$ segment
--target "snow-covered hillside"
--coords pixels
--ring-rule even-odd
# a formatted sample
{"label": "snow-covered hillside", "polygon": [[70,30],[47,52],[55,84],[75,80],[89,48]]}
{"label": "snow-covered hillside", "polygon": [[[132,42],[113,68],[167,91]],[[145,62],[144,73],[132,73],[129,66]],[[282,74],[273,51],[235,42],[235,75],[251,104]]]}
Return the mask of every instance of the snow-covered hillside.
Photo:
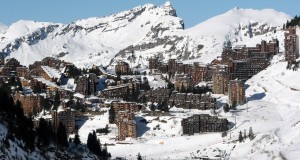
{"label": "snow-covered hillside", "polygon": [[260,10],[244,9],[235,8],[221,15],[212,18],[189,29],[184,29],[184,23],[182,19],[177,16],[176,11],[168,1],[163,6],[156,6],[152,4],[148,4],[115,14],[101,18],[95,17],[76,21],[70,24],[59,24],[43,22],[28,21],[22,20],[15,23],[0,32],[0,51],[7,56],[16,58],[26,65],[47,56],[52,56],[75,63],[78,67],[91,67],[93,64],[106,66],[112,64],[121,59],[131,63],[134,67],[139,65],[143,68],[148,64],[147,59],[154,55],[158,55],[165,61],[170,58],[177,58],[187,62],[196,61],[209,62],[221,53],[224,42],[230,41],[233,44],[241,44],[254,45],[262,39],[269,40],[273,38],[278,38],[281,43],[284,35],[281,30],[281,25],[291,18],[286,14],[269,9]]}
{"label": "snow-covered hillside", "polygon": [[199,60],[208,63],[222,52],[223,44],[229,42],[230,42],[232,46],[239,44],[244,44],[248,46],[254,46],[262,40],[268,41],[277,38],[281,44],[279,49],[283,49],[283,40],[284,36],[281,30],[283,24],[291,17],[281,12],[276,11],[272,9],[265,9],[261,10],[233,8],[227,12],[221,15],[211,18],[204,22],[199,24],[192,28],[183,31],[184,34],[190,36],[192,40],[194,40],[196,44],[200,44],[204,45],[203,49],[196,53],[195,57],[199,57]]}
{"label": "snow-covered hillside", "polygon": [[[221,133],[211,133],[197,134],[192,136],[182,135],[182,130],[180,123],[182,119],[197,113],[209,114],[213,113],[208,110],[203,111],[177,108],[174,107],[170,109],[170,116],[149,116],[141,113],[136,115],[138,139],[129,139],[124,142],[118,142],[114,138],[117,134],[116,125],[109,125],[111,132],[107,135],[99,135],[100,141],[109,144],[108,149],[112,154],[113,157],[125,157],[129,159],[136,159],[136,155],[139,153],[149,159],[199,159],[199,157],[217,159],[220,157],[227,159],[238,160],[242,159],[249,160],[259,159],[266,160],[282,160],[286,159],[291,160],[297,160],[300,155],[300,137],[300,120],[299,116],[300,112],[300,101],[298,97],[300,96],[300,86],[298,82],[300,70],[296,71],[286,69],[287,62],[282,61],[284,58],[282,54],[274,57],[270,66],[250,79],[246,83],[246,95],[248,103],[241,106],[237,106],[237,109],[224,113],[222,108],[215,111],[218,115],[229,120],[231,128],[225,137],[221,137]],[[83,124],[79,131],[80,137],[85,140],[89,131],[99,128],[103,128],[108,122],[108,112],[103,115],[92,117]],[[238,142],[239,132],[248,132],[251,126],[256,137],[251,142],[248,137],[244,142]],[[228,97],[223,95],[214,95],[219,102],[226,102]],[[143,123],[142,119],[146,119],[147,123]]]}
{"label": "snow-covered hillside", "polygon": [[[254,126],[258,133],[258,139],[254,142],[240,147],[246,155],[265,155],[265,157],[271,157],[269,156],[277,157],[277,159],[283,159],[282,157],[289,159],[299,159],[300,155],[299,146],[300,148],[300,116],[299,118],[300,110],[300,102],[298,97],[300,96],[299,71],[286,70],[287,62],[276,61],[269,67],[246,82],[250,86],[247,90],[247,95],[250,101],[249,106],[250,113],[244,112],[240,119],[248,119],[249,121],[248,125]],[[250,151],[256,148],[260,150],[252,153]],[[241,157],[241,153],[235,152],[240,155],[235,157]],[[282,57],[278,59],[284,58]]]}

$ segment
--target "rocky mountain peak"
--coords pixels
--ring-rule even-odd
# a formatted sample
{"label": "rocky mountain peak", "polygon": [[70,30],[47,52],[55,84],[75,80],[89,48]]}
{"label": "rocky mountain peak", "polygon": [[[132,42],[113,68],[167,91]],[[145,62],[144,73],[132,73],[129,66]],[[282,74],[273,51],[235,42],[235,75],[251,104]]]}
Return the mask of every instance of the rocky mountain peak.
{"label": "rocky mountain peak", "polygon": [[176,11],[171,4],[170,1],[167,1],[163,6],[163,8],[167,11],[168,15],[169,15],[177,17]]}

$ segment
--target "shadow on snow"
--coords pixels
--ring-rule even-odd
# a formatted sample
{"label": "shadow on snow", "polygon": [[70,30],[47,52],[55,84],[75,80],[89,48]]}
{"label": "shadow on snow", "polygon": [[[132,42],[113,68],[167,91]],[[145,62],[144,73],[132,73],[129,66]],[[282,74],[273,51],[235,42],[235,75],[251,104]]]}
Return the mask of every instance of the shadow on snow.
{"label": "shadow on snow", "polygon": [[258,93],[254,94],[247,98],[248,101],[251,101],[260,100],[266,96],[265,92],[260,92],[262,93]]}
{"label": "shadow on snow", "polygon": [[147,120],[142,117],[135,117],[137,128],[137,137],[141,137],[143,134],[149,130],[151,129],[148,127],[147,126],[147,122],[148,124]]}

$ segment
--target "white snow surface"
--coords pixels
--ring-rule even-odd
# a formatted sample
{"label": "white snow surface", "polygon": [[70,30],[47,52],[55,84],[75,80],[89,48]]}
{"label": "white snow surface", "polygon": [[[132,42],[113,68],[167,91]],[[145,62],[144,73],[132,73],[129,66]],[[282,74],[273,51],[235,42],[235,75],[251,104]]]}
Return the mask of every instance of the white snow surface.
{"label": "white snow surface", "polygon": [[39,22],[27,20],[20,20],[10,25],[7,29],[3,35],[5,35],[6,40],[5,38],[4,43],[5,41],[7,42],[12,41],[17,38],[28,35],[29,34],[35,31],[40,28],[50,24],[52,23],[44,22]]}

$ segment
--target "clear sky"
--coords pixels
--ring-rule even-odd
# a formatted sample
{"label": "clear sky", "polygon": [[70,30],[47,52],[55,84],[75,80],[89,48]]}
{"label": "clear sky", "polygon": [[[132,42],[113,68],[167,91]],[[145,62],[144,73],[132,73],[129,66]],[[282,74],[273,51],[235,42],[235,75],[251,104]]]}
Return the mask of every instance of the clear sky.
{"label": "clear sky", "polygon": [[[69,23],[76,20],[91,17],[98,17],[105,16],[125,10],[131,9],[134,7],[148,3],[152,3],[159,6],[165,3],[167,0],[1,0],[0,5],[0,23],[7,25],[9,25],[21,19],[52,22]],[[177,12],[177,15],[183,19],[187,28],[191,27],[207,19],[216,15],[221,14],[235,7],[259,9],[270,8],[286,13],[292,16],[300,15],[300,0],[169,0]]]}

